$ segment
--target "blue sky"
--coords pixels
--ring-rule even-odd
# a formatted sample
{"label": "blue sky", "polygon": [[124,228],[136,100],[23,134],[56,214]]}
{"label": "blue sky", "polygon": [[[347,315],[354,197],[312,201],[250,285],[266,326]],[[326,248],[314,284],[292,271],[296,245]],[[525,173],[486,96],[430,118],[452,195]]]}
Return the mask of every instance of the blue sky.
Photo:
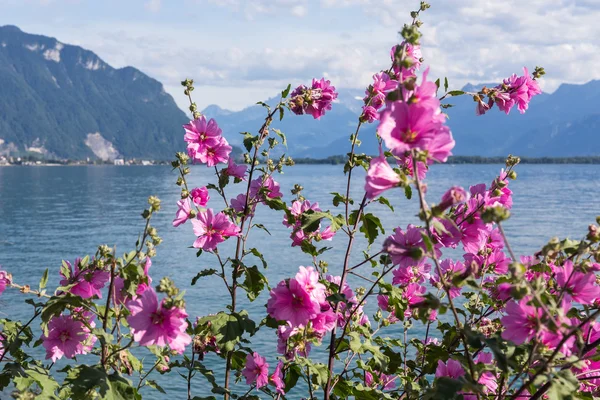
{"label": "blue sky", "polygon": [[[0,0],[0,25],[13,24],[28,32],[53,36],[65,43],[76,44],[92,50],[114,67],[133,66],[161,81],[183,108],[186,100],[181,93],[179,82],[187,76],[196,80],[195,100],[200,107],[213,103],[231,109],[239,109],[275,94],[289,83],[294,85],[325,75],[338,87],[362,88],[368,84],[372,74],[388,66],[389,49],[397,40],[397,32],[408,19],[408,12],[418,6],[418,0],[77,0]],[[542,83],[544,90],[552,92],[563,82],[582,83],[600,77],[600,0],[430,0],[432,8],[423,15],[423,55],[433,77],[448,76],[452,88],[459,88],[467,82],[498,81],[523,67],[544,66],[548,74]]]}

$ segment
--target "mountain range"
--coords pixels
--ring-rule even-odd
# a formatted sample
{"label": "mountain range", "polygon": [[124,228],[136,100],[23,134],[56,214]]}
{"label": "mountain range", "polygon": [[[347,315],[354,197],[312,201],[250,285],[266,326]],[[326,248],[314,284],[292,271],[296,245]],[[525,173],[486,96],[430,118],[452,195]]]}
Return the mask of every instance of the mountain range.
{"label": "mountain range", "polygon": [[92,52],[77,46],[67,45],[53,38],[25,33],[15,26],[1,26],[0,31],[0,149],[0,154],[13,153],[36,153],[47,158],[53,157],[79,159],[90,157],[113,159],[121,156],[160,159],[172,159],[175,152],[183,148],[181,125],[187,121],[185,113],[177,107],[173,99],[164,89],[161,83],[132,67],[117,69],[113,68]]}
{"label": "mountain range", "polygon": [[[65,44],[53,38],[25,33],[15,26],[1,26],[0,34],[0,155],[36,153],[44,157],[82,159],[87,157],[106,159],[121,157],[171,160],[175,152],[184,148],[181,125],[189,119],[165,90],[161,83],[132,67],[115,69],[92,52],[77,46]],[[543,93],[532,100],[528,111],[521,116],[515,108],[508,116],[494,108],[484,116],[475,116],[475,104],[469,95],[447,99],[454,106],[447,109],[448,123],[456,140],[455,155],[482,156],[504,156],[510,153],[530,157],[600,156],[600,80],[580,85],[563,84],[552,94]],[[308,116],[288,116],[281,122],[275,121],[273,126],[284,131],[288,139],[287,153],[295,157],[323,158],[346,153],[349,148],[349,137],[354,131],[364,94],[362,90],[340,89],[338,99],[331,110],[320,121]],[[232,144],[241,147],[243,137],[239,132],[256,132],[263,123],[266,111],[258,104],[239,111],[226,110],[212,104],[201,112],[209,118],[215,118]],[[376,124],[368,124],[360,131],[361,152],[372,154],[377,153]],[[482,86],[468,84],[462,90],[472,91]],[[277,101],[275,97],[265,101],[271,105]]]}
{"label": "mountain range", "polygon": [[[446,102],[453,106],[445,110],[448,115],[448,123],[456,141],[453,155],[491,157],[511,154],[532,157],[600,156],[600,109],[597,105],[600,100],[600,80],[594,80],[582,85],[563,84],[552,94],[543,93],[533,98],[526,113],[521,115],[515,107],[508,116],[495,107],[482,117],[475,114],[475,104],[470,96],[450,97]],[[289,153],[297,157],[323,158],[343,154],[349,150],[349,137],[354,131],[364,92],[360,90],[342,89],[332,110],[318,121],[307,116],[284,119],[279,127],[288,136]],[[213,117],[230,132],[259,129],[264,117],[264,109],[258,105],[236,112],[229,111],[212,104],[202,112],[209,117]],[[362,142],[360,151],[369,154],[377,154],[378,146],[375,134],[376,124],[369,124],[362,127],[359,138]],[[461,90],[472,92],[484,86],[496,86],[491,84],[467,85]],[[232,138],[233,143],[240,143],[242,138]],[[266,103],[274,103],[277,99],[271,99]],[[301,124],[296,118],[302,118]]]}

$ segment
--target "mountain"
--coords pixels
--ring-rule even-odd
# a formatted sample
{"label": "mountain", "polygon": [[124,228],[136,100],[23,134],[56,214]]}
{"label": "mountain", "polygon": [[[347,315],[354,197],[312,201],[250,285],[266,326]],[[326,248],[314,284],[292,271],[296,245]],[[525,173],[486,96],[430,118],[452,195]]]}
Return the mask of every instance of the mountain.
{"label": "mountain", "polygon": [[15,26],[1,26],[0,31],[0,87],[2,91],[0,98],[0,154],[33,152],[48,157],[73,158],[82,159],[86,157],[112,159],[122,156],[127,157],[162,159],[172,159],[175,152],[184,148],[181,125],[188,120],[184,112],[177,107],[172,97],[165,92],[161,83],[132,67],[114,69],[92,52],[77,46],[67,45],[53,38],[25,33]]}
{"label": "mountain", "polygon": [[[508,116],[495,107],[484,116],[475,116],[475,104],[470,96],[463,96],[446,99],[454,106],[446,110],[449,117],[448,122],[456,141],[454,155],[473,156],[505,156],[511,153],[522,156],[538,157],[547,156],[556,157],[600,155],[600,110],[597,106],[600,101],[600,79],[580,85],[562,84],[553,94],[543,93],[533,98],[528,111],[521,115],[515,107]],[[364,94],[362,90],[342,89],[333,110],[317,121],[305,116],[284,119],[284,124],[274,124],[288,135],[289,153],[297,157],[325,158],[330,156],[344,154],[350,149],[349,136],[354,130]],[[261,107],[254,106],[238,112],[229,112],[219,109],[220,116],[213,115],[219,122],[224,121],[230,131],[235,132],[258,129],[264,117]],[[377,154],[378,146],[375,134],[376,124],[363,125],[359,138],[363,142],[359,151],[371,154]],[[485,85],[468,84],[461,90],[473,92]],[[210,117],[212,108],[207,108],[204,113]],[[489,87],[496,84],[485,84]]]}

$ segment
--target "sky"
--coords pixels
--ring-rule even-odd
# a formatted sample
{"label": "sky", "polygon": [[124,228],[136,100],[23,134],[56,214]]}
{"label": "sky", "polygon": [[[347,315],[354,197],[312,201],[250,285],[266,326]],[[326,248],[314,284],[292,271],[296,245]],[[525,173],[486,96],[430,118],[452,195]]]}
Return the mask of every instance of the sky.
{"label": "sky", "polygon": [[[399,40],[398,32],[409,19],[409,11],[418,7],[418,0],[0,0],[0,25],[16,25],[26,32],[52,36],[64,43],[79,45],[94,52],[113,67],[133,66],[161,82],[183,109],[188,105],[178,82],[188,77],[195,80],[194,100],[201,109],[212,103],[231,110],[237,110],[275,95],[290,83],[294,86],[324,76],[339,88],[363,88],[370,83],[372,74],[389,67],[389,49]],[[434,78],[447,76],[452,88],[457,90],[466,83],[496,82],[526,66],[532,71],[536,64],[545,67],[547,74],[540,84],[545,91],[552,92],[562,83],[583,83],[600,77],[600,0],[430,0],[431,8],[422,15],[424,37],[421,42],[425,66],[429,66]]]}

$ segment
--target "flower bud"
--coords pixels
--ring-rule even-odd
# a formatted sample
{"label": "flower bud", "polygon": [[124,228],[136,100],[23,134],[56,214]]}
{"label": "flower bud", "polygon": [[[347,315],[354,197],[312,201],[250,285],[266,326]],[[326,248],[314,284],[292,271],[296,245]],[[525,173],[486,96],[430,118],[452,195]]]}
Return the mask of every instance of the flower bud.
{"label": "flower bud", "polygon": [[160,200],[158,197],[154,196],[150,196],[148,199],[148,203],[150,204],[152,213],[153,212],[156,212],[160,210],[161,204]]}

